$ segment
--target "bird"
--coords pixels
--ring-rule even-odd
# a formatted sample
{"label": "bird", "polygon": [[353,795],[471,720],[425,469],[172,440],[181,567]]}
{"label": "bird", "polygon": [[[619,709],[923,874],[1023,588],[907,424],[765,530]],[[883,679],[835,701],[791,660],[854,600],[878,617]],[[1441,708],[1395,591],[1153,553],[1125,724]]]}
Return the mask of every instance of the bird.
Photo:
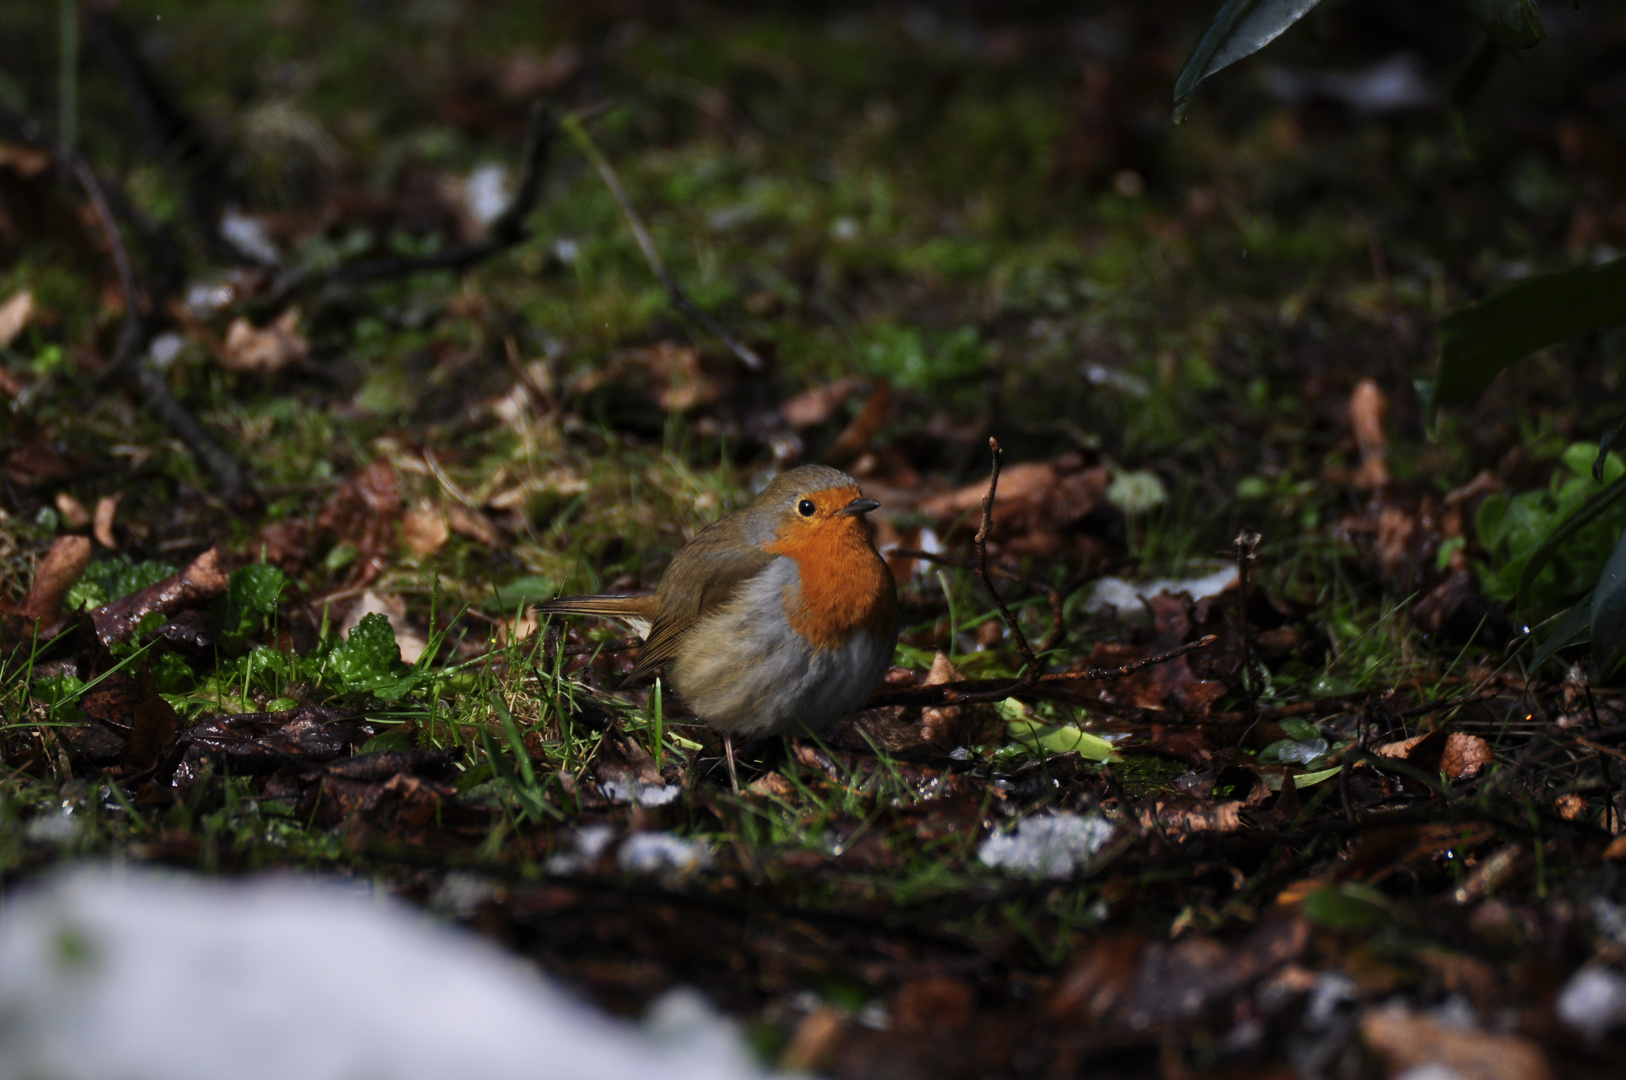
{"label": "bird", "polygon": [[897,591],[894,576],[876,547],[864,517],[881,506],[877,500],[863,496],[855,478],[825,465],[804,465],[781,472],[747,506],[708,525],[676,553],[653,594],[561,597],[540,604],[541,615],[588,615],[621,619],[643,639],[642,654],[623,682],[630,683],[658,672],[700,721],[723,735],[731,783],[737,792],[733,739],[822,732],[865,704],[891,666],[897,639]]}

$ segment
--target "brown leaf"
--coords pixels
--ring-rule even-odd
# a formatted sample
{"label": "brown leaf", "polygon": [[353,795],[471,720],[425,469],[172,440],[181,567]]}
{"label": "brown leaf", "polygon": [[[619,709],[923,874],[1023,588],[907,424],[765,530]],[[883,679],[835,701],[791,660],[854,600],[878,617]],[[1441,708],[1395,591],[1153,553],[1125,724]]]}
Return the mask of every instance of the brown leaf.
{"label": "brown leaf", "polygon": [[91,522],[91,516],[81,502],[66,492],[59,492],[54,499],[56,508],[64,523],[68,528],[77,530],[87,527]]}
{"label": "brown leaf", "polygon": [[1351,424],[1362,460],[1353,480],[1354,486],[1366,490],[1374,490],[1386,486],[1390,479],[1385,462],[1387,442],[1384,426],[1387,403],[1385,396],[1374,379],[1366,378],[1357,385],[1351,396],[1349,408]]}
{"label": "brown leaf", "polygon": [[273,374],[309,355],[309,341],[298,331],[299,313],[298,308],[288,308],[269,326],[262,329],[255,328],[246,318],[240,317],[231,322],[222,348],[217,355],[218,362],[228,370],[251,374]]}
{"label": "brown leaf", "polygon": [[1481,737],[1459,732],[1451,732],[1448,737],[1440,763],[1440,770],[1453,781],[1475,774],[1492,763],[1494,755],[1487,741]]}
{"label": "brown leaf", "polygon": [[785,401],[779,410],[786,423],[792,428],[801,429],[819,426],[833,419],[840,408],[859,386],[858,379],[845,377],[808,390]]}
{"label": "brown leaf", "polygon": [[421,559],[439,550],[449,539],[450,532],[446,518],[438,509],[425,507],[408,510],[402,517],[402,539],[408,551],[415,557]]}
{"label": "brown leaf", "polygon": [[220,548],[209,548],[180,572],[160,582],[102,606],[90,614],[98,636],[105,646],[128,641],[142,618],[154,612],[169,615],[207,605],[225,592],[229,579],[225,554]]}
{"label": "brown leaf", "polygon": [[177,718],[174,709],[157,691],[150,671],[143,669],[137,680],[142,699],[135,705],[129,737],[121,757],[121,764],[127,772],[141,772],[153,767],[174,742],[177,730]]}
{"label": "brown leaf", "polygon": [[31,179],[42,174],[51,167],[52,159],[49,153],[26,146],[12,143],[0,143],[0,167],[16,173],[24,179]]}
{"label": "brown leaf", "polygon": [[77,536],[63,536],[56,540],[37,571],[34,581],[21,607],[21,614],[46,626],[54,624],[60,616],[62,601],[68,589],[80,579],[90,560],[91,546],[89,538]]}
{"label": "brown leaf", "polygon": [[1401,1005],[1366,1010],[1361,1021],[1361,1035],[1386,1063],[1392,1076],[1421,1066],[1436,1065],[1474,1080],[1552,1080],[1554,1074],[1541,1048],[1531,1041],[1515,1035],[1460,1028],[1415,1015]]}
{"label": "brown leaf", "polygon": [[847,1025],[838,1012],[828,1006],[822,1006],[802,1018],[789,1045],[781,1057],[779,1064],[781,1069],[791,1072],[809,1072],[827,1069],[834,1054],[835,1048]]}
{"label": "brown leaf", "polygon": [[75,475],[78,470],[66,457],[48,442],[36,435],[26,439],[8,454],[5,463],[5,476],[21,487],[33,488],[58,483]]}
{"label": "brown leaf", "polygon": [[32,289],[25,288],[11,295],[4,303],[0,303],[0,349],[9,348],[24,331],[32,320],[36,312]]}
{"label": "brown leaf", "polygon": [[847,461],[859,454],[870,442],[891,413],[892,389],[889,382],[882,380],[875,384],[864,406],[836,439],[824,456],[824,460],[831,463],[839,463]]}
{"label": "brown leaf", "polygon": [[889,1014],[898,1028],[905,1031],[939,1034],[966,1028],[971,1024],[976,1003],[973,988],[965,980],[946,975],[935,975],[908,981],[902,986],[892,1000]]}
{"label": "brown leaf", "polygon": [[461,505],[453,503],[446,507],[446,520],[450,527],[451,531],[480,543],[489,548],[497,549],[503,546],[502,538],[496,527],[486,515],[469,509]]}
{"label": "brown leaf", "polygon": [[404,511],[395,472],[388,460],[380,458],[347,477],[331,496],[318,517],[318,527],[355,546],[358,552],[346,585],[353,587],[368,584],[381,572],[396,543],[395,523]]}
{"label": "brown leaf", "polygon": [[93,535],[98,543],[106,549],[117,550],[117,543],[113,531],[114,522],[118,504],[122,495],[102,496],[98,501],[95,509]]}

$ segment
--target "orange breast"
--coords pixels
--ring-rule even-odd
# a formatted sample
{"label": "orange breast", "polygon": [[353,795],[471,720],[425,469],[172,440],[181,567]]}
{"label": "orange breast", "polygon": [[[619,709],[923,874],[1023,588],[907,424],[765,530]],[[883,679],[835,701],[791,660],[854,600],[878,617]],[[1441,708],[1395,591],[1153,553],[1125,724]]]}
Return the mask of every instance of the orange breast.
{"label": "orange breast", "polygon": [[896,589],[890,568],[880,557],[863,525],[855,518],[835,518],[794,532],[766,546],[766,550],[792,558],[798,565],[800,588],[786,589],[786,608],[790,625],[818,649],[839,648],[860,630],[889,631],[896,623]]}

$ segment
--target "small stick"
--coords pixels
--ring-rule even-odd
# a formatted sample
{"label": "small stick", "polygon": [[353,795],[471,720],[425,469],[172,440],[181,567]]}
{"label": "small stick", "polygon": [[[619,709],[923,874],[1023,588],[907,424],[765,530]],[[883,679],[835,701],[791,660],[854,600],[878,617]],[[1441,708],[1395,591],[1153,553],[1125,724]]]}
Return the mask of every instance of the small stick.
{"label": "small stick", "polygon": [[898,705],[935,705],[981,703],[1005,700],[1025,690],[1066,682],[1115,680],[1211,646],[1218,640],[1217,635],[1210,634],[1194,642],[1187,643],[1165,652],[1110,668],[1087,668],[1079,671],[1041,674],[1033,678],[1024,677],[1013,680],[971,680],[928,687],[903,688],[879,691],[865,707],[870,708]]}
{"label": "small stick", "polygon": [[990,436],[991,470],[988,489],[983,499],[980,527],[972,539],[977,558],[975,570],[978,581],[990,595],[1012,635],[1014,644],[1027,666],[1022,681],[1023,685],[1040,679],[1041,670],[1037,657],[1015,618],[992,583],[988,568],[987,553],[987,541],[991,526],[991,518],[1003,456],[997,438]]}
{"label": "small stick", "polygon": [[1263,537],[1258,533],[1244,527],[1233,541],[1238,571],[1239,589],[1239,629],[1242,641],[1244,657],[1244,690],[1247,696],[1249,714],[1255,713],[1257,709],[1257,693],[1254,683],[1254,674],[1252,666],[1251,639],[1248,628],[1248,571]]}
{"label": "small stick", "polygon": [[733,794],[738,795],[740,791],[737,775],[734,750],[731,734],[725,732],[723,736],[726,760]]}
{"label": "small stick", "polygon": [[563,128],[597,171],[625,218],[641,251],[652,271],[667,291],[674,307],[719,340],[752,372],[762,371],[765,366],[761,356],[735,337],[708,314],[693,304],[671,274],[615,170],[576,116],[568,115],[562,121]]}
{"label": "small stick", "polygon": [[[1051,629],[1037,647],[1037,652],[1042,654],[1054,649],[1061,639],[1064,632],[1064,608],[1065,594],[1059,589],[1042,581],[998,565],[989,567],[991,573],[1006,580],[1024,583],[1034,589],[1045,592],[1049,601],[1052,617]],[[917,549],[891,549],[888,554],[894,557],[915,559],[965,569],[975,569],[975,563],[919,550]]]}
{"label": "small stick", "polygon": [[131,379],[147,410],[178,436],[219,485],[226,500],[236,506],[254,502],[255,496],[238,464],[210,436],[170,390],[162,376],[140,361],[140,352],[148,337],[139,309],[141,296],[130,260],[105,191],[89,165],[78,155],[72,155],[68,163],[91,203],[115,263],[126,308],[125,321],[109,368],[112,374]]}
{"label": "small stick", "polygon": [[485,236],[469,243],[455,244],[428,255],[357,260],[320,271],[308,267],[290,272],[277,281],[270,294],[271,306],[280,305],[295,293],[335,283],[363,284],[402,277],[428,270],[464,270],[515,245],[528,237],[523,221],[536,204],[548,159],[548,151],[557,128],[552,112],[540,102],[533,106],[523,152],[521,178],[506,208],[489,223]]}

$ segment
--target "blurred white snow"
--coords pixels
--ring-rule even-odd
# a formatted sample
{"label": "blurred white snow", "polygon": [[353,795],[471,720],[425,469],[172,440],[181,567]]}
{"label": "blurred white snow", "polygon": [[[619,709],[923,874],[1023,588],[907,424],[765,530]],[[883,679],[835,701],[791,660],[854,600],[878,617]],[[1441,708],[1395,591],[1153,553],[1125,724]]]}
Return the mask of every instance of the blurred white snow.
{"label": "blurred white snow", "polygon": [[751,1063],[732,1025],[692,992],[676,992],[654,1003],[645,1029],[610,1017],[569,996],[522,962],[480,939],[359,887],[287,876],[227,882],[152,871],[85,868],[17,888],[0,906],[0,1080],[52,1077],[61,1080],[357,1080],[426,1080],[468,1075],[490,1080],[592,1077],[596,1080],[726,1080],[765,1075]]}

